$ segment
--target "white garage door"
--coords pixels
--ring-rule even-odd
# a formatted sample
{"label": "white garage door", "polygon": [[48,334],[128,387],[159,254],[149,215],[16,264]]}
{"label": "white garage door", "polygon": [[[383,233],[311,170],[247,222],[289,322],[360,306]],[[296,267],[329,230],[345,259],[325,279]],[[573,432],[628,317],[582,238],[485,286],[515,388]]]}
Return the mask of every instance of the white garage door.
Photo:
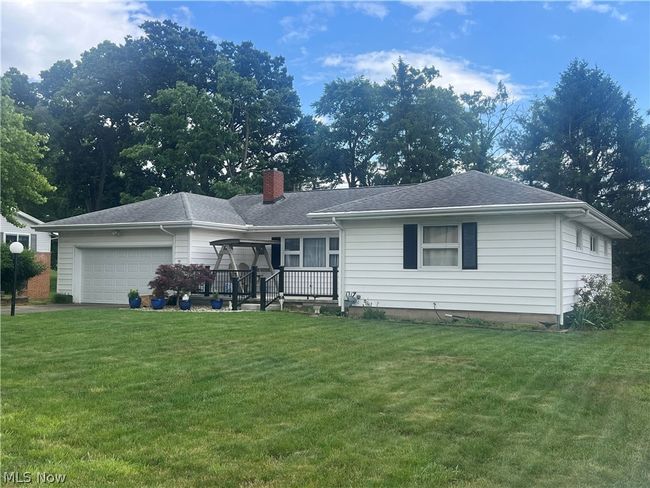
{"label": "white garage door", "polygon": [[141,294],[149,294],[148,282],[154,278],[157,267],[161,264],[172,264],[172,248],[98,248],[96,249],[81,249],[82,272],[81,277],[81,303],[109,303],[124,304],[128,303],[127,293],[131,289],[138,289]]}

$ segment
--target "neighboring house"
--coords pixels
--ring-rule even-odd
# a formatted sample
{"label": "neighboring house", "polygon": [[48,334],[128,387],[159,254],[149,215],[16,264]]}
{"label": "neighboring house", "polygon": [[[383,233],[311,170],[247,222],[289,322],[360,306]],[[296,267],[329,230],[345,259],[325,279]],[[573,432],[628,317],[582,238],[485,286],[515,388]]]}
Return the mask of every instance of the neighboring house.
{"label": "neighboring house", "polygon": [[[430,316],[435,313],[451,313],[507,320],[559,320],[573,306],[575,289],[583,275],[595,273],[611,274],[611,240],[630,237],[628,232],[606,216],[581,201],[474,171],[415,185],[326,190],[284,193],[282,172],[271,170],[264,173],[264,195],[242,195],[226,200],[192,194],[181,193],[47,223],[38,229],[59,232],[58,292],[72,294],[75,302],[125,303],[127,289],[137,287],[144,294],[157,266],[162,263],[198,263],[213,266],[217,257],[210,241],[229,238],[275,240],[280,244],[272,246],[273,268],[283,265],[288,269],[324,270],[337,265],[340,306],[349,292],[357,295],[395,315]],[[248,264],[252,258],[248,249],[239,249],[235,259]]]}
{"label": "neighboring house", "polygon": [[28,281],[26,290],[23,290],[23,294],[33,299],[44,299],[49,297],[50,289],[51,242],[51,238],[50,233],[35,229],[35,226],[43,224],[43,222],[19,210],[16,214],[16,220],[24,227],[18,227],[8,222],[4,217],[0,217],[0,242],[4,242],[8,244],[17,241],[22,243],[25,248],[34,250],[36,253],[36,259],[46,265],[45,269],[42,273]]}

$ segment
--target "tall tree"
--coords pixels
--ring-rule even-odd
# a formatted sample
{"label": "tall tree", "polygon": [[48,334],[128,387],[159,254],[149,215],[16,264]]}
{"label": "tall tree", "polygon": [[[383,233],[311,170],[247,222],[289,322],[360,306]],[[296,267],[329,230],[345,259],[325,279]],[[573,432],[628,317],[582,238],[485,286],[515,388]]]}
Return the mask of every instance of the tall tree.
{"label": "tall tree", "polygon": [[421,182],[449,175],[458,164],[468,136],[469,128],[468,114],[451,88],[434,87],[433,82],[439,75],[435,68],[427,67],[420,69],[409,66],[400,58],[394,69],[394,74],[384,85],[387,118],[380,125],[377,136],[381,149],[379,161],[385,172],[384,181],[397,184]]}
{"label": "tall tree", "polygon": [[581,199],[601,210],[626,226],[635,234],[632,240],[618,243],[615,249],[615,266],[621,275],[650,285],[650,203],[649,130],[630,95],[624,94],[620,86],[601,69],[591,67],[584,61],[575,60],[563,73],[552,94],[534,102],[528,113],[520,119],[521,127],[509,137],[509,148],[522,168],[521,176],[526,182],[569,196]]}
{"label": "tall tree", "polygon": [[10,222],[16,225],[22,226],[15,218],[16,211],[29,203],[44,203],[46,199],[46,194],[54,189],[36,167],[35,162],[42,158],[47,149],[45,145],[48,138],[42,135],[31,133],[25,128],[25,117],[17,111],[13,101],[6,93],[10,90],[8,80],[4,79],[2,85],[1,105],[2,121],[0,128],[0,159],[2,163],[0,171],[1,181],[0,209],[3,216]]}
{"label": "tall tree", "polygon": [[3,79],[8,80],[9,84],[7,89],[8,91],[7,95],[13,100],[16,107],[20,109],[33,109],[36,105],[38,101],[36,86],[35,84],[30,82],[28,76],[17,69],[11,66],[3,75]]}
{"label": "tall tree", "polygon": [[481,91],[476,91],[471,94],[463,94],[459,97],[467,107],[471,116],[469,137],[461,161],[461,166],[467,170],[476,170],[487,173],[494,173],[505,168],[507,164],[506,156],[501,143],[515,120],[512,101],[504,84],[499,82],[495,96],[484,95]]}
{"label": "tall tree", "polygon": [[339,79],[325,85],[323,96],[314,104],[315,114],[330,120],[323,142],[329,148],[331,155],[326,161],[324,172],[344,178],[349,187],[370,185],[377,171],[376,157],[379,149],[375,139],[377,129],[383,117],[383,110],[379,86],[362,77],[349,80]]}
{"label": "tall tree", "polygon": [[144,141],[123,150],[123,155],[135,161],[141,171],[147,178],[150,187],[156,187],[162,194],[182,191],[186,191],[210,195],[215,182],[225,178],[225,162],[233,156],[228,152],[233,145],[233,135],[228,130],[230,112],[228,102],[217,94],[211,94],[180,81],[174,88],[160,90],[153,100],[154,112],[140,128]]}

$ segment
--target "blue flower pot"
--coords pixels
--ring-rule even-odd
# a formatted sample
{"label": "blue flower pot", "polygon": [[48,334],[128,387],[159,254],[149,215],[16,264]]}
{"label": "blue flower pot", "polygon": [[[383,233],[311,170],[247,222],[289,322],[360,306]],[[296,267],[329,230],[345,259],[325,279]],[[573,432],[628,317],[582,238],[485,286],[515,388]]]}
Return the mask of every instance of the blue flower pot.
{"label": "blue flower pot", "polygon": [[182,310],[190,310],[191,306],[191,300],[180,300],[179,303],[179,308]]}
{"label": "blue flower pot", "polygon": [[164,308],[166,304],[166,299],[163,297],[155,297],[151,299],[151,308],[155,310],[160,310]]}
{"label": "blue flower pot", "polygon": [[212,299],[211,302],[212,309],[213,309],[217,310],[222,308],[223,304],[223,300],[221,299]]}
{"label": "blue flower pot", "polygon": [[135,298],[130,298],[129,301],[130,308],[134,309],[142,307],[141,306],[142,302],[141,297],[137,297]]}

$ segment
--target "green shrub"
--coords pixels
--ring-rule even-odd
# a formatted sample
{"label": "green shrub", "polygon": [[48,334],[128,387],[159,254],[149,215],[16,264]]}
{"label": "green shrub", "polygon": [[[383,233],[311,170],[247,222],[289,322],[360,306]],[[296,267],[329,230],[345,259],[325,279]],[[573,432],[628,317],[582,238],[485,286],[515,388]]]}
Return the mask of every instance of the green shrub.
{"label": "green shrub", "polygon": [[625,319],[628,307],[626,299],[629,293],[618,283],[610,283],[607,275],[595,274],[582,277],[583,286],[576,290],[577,299],[572,311],[566,315],[566,322],[569,327],[580,329],[587,328],[606,329],[613,328]]}
{"label": "green shrub", "polygon": [[378,308],[378,304],[373,306],[373,303],[367,300],[364,300],[363,310],[362,317],[363,319],[372,320],[386,320],[386,312]]}
{"label": "green shrub", "polygon": [[[36,260],[35,252],[26,248],[17,258],[17,290],[23,290],[29,279],[40,274],[45,269],[45,265]],[[10,293],[13,288],[13,278],[14,274],[13,257],[7,244],[3,242],[0,247],[1,254],[0,285],[3,292]]]}
{"label": "green shrub", "polygon": [[626,298],[626,302],[629,308],[628,309],[627,318],[634,320],[650,320],[650,289],[643,288],[633,281],[626,280],[626,281],[621,282],[621,286],[629,293]]}
{"label": "green shrub", "polygon": [[338,306],[332,305],[323,305],[320,310],[320,314],[322,315],[329,316],[338,316],[341,314],[340,309]]}
{"label": "green shrub", "polygon": [[56,293],[53,298],[53,302],[59,304],[69,304],[73,302],[73,298],[72,295]]}

